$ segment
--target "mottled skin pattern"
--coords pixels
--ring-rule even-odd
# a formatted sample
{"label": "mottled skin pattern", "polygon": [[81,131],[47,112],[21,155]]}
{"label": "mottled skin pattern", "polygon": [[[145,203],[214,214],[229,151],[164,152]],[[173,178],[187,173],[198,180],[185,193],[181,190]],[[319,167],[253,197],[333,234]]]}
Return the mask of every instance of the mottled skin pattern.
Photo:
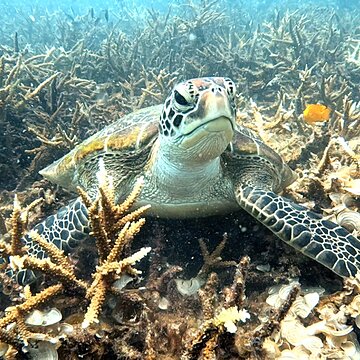
{"label": "mottled skin pattern", "polygon": [[[69,189],[82,186],[94,197],[97,192],[97,173],[99,169],[99,159],[103,160],[107,174],[113,177],[117,202],[121,201],[127,196],[139,177],[144,176],[144,186],[136,205],[151,204],[150,215],[177,218],[206,216],[234,211],[242,207],[285,242],[344,277],[355,275],[360,266],[360,242],[343,228],[277,194],[296,179],[292,171],[274,151],[264,144],[249,131],[235,123],[235,84],[228,78],[198,78],[179,83],[171,92],[164,105],[147,108],[126,116],[85,141],[65,156],[42,171],[44,177]],[[89,230],[86,209],[79,198],[37,226],[38,231],[49,241],[68,251],[80,241],[88,237]],[[25,238],[31,253],[42,258],[45,254],[31,243],[30,239]],[[25,271],[18,275],[18,282],[23,283],[31,281],[32,273]]]}

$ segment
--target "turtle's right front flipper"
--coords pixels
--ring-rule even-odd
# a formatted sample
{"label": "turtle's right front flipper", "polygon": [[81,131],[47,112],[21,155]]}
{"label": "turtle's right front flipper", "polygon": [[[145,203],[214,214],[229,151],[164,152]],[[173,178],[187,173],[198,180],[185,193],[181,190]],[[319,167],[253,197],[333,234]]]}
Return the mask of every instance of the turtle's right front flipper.
{"label": "turtle's right front flipper", "polygon": [[304,207],[278,195],[271,191],[251,186],[240,185],[237,190],[235,195],[240,206],[251,214],[281,239],[306,255],[314,259],[342,277],[355,276],[360,269],[360,241],[353,236],[344,228],[328,220]]}
{"label": "turtle's right front flipper", "polygon": [[[57,213],[48,217],[42,222],[36,225],[33,230],[35,230],[47,241],[54,244],[60,249],[67,253],[81,242],[89,237],[90,230],[87,210],[81,199],[78,198],[69,203],[70,204],[59,209]],[[46,258],[47,256],[43,249],[31,239],[29,235],[25,235],[22,239],[23,243],[28,247],[28,254],[34,257],[41,259]],[[15,274],[16,280],[20,285],[25,285],[32,282],[37,278],[33,271],[29,270],[21,270]]]}

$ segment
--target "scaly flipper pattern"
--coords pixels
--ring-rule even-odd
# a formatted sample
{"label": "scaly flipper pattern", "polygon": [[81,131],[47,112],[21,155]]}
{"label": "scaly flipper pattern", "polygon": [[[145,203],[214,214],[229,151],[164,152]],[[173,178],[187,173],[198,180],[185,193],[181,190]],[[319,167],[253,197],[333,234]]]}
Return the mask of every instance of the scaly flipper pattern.
{"label": "scaly flipper pattern", "polygon": [[[59,209],[58,212],[48,217],[42,222],[36,225],[33,230],[37,231],[45,240],[54,244],[60,249],[67,253],[81,242],[89,237],[90,230],[87,210],[81,199],[78,198],[69,203],[70,204]],[[43,249],[27,235],[22,238],[24,245],[28,247],[28,254],[41,259],[45,258],[47,256]],[[16,277],[16,281],[21,285],[25,285],[32,282],[37,278],[33,271],[26,269],[28,270],[22,270],[13,275]]]}
{"label": "scaly flipper pattern", "polygon": [[236,192],[236,197],[239,205],[272,231],[275,235],[304,254],[314,259],[342,277],[355,276],[360,268],[360,241],[352,235],[344,228],[328,220],[322,218],[322,216],[311,211],[305,207],[297,204],[270,191],[248,186],[239,186]]}

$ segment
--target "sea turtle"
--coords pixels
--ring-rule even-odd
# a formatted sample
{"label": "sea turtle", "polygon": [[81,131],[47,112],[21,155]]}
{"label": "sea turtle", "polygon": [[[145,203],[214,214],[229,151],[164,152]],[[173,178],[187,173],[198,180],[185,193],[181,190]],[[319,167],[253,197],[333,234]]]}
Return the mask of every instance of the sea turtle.
{"label": "sea turtle", "polygon": [[[266,145],[249,130],[236,123],[236,110],[234,101],[236,90],[234,82],[230,78],[208,77],[188,80],[176,85],[165,101],[164,105],[154,106],[135,111],[103,129],[77,146],[66,155],[41,171],[42,176],[72,191],[79,185],[94,196],[97,192],[97,174],[100,162],[113,178],[117,201],[121,202],[129,193],[139,177],[143,177],[145,183],[135,206],[150,204],[149,215],[172,218],[198,217],[231,212],[243,208],[285,242],[329,268],[341,277],[354,276],[360,267],[360,241],[343,228],[298,204],[277,194],[296,179],[295,174],[275,151]],[[87,212],[82,200],[78,198],[35,227],[42,236],[60,248],[68,251],[90,235]],[[24,240],[30,247],[30,252],[40,258],[47,255],[26,236]],[[29,272],[23,271],[18,274],[18,282],[23,283],[29,282]]]}

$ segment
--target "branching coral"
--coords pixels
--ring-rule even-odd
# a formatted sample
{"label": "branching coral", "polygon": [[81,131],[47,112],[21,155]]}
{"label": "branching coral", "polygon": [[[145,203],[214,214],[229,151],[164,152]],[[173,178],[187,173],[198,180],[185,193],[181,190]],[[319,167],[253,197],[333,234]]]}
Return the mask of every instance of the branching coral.
{"label": "branching coral", "polygon": [[[21,238],[26,230],[26,217],[21,217],[28,212],[23,212],[16,199],[12,216],[11,245],[1,241],[2,256],[7,258],[14,272],[25,268],[40,271],[61,282],[46,288],[33,296],[25,289],[24,300],[21,304],[8,308],[4,317],[0,319],[0,340],[8,344],[17,347],[19,351],[22,344],[26,344],[36,337],[27,326],[24,319],[32,310],[40,308],[61,294],[75,294],[81,298],[85,292],[89,303],[83,322],[83,327],[85,328],[97,321],[106,297],[110,290],[115,280],[125,274],[136,276],[141,272],[132,267],[149,252],[151,248],[144,248],[128,257],[124,257],[124,251],[129,245],[144,223],[144,219],[139,218],[148,207],[145,206],[137,210],[129,211],[143,184],[138,183],[124,203],[118,205],[114,204],[114,195],[111,181],[103,174],[99,174],[100,185],[98,197],[92,202],[84,190],[78,190],[89,209],[89,215],[94,237],[98,240],[96,244],[99,256],[99,264],[93,274],[93,280],[90,284],[78,278],[68,257],[54,245],[45,241],[37,232],[31,231],[29,235],[33,241],[42,247],[49,257],[45,259],[38,259],[27,254],[21,242]],[[5,333],[4,328],[15,321],[17,325],[15,331]]]}
{"label": "branching coral", "polygon": [[[216,359],[216,349],[222,341],[224,336],[228,337],[227,342],[228,346],[233,345],[235,338],[231,335],[237,332],[237,325],[239,321],[244,322],[250,318],[250,314],[244,309],[240,309],[243,305],[245,286],[245,279],[247,270],[249,263],[249,259],[245,256],[238,265],[232,286],[224,289],[222,299],[219,299],[217,292],[218,283],[218,279],[215,273],[210,274],[204,286],[198,290],[198,294],[202,309],[203,323],[183,355],[182,359],[199,359],[202,353],[202,359]],[[219,244],[218,248],[222,247]]]}
{"label": "branching coral", "polygon": [[207,277],[210,273],[214,269],[229,267],[237,265],[235,261],[223,261],[220,255],[221,255],[227,240],[227,234],[225,233],[222,240],[216,247],[212,253],[209,252],[203,239],[199,239],[200,247],[203,259],[203,264],[196,276],[189,280],[175,279],[178,291],[182,294],[190,295],[196,293],[199,288],[206,282]]}

